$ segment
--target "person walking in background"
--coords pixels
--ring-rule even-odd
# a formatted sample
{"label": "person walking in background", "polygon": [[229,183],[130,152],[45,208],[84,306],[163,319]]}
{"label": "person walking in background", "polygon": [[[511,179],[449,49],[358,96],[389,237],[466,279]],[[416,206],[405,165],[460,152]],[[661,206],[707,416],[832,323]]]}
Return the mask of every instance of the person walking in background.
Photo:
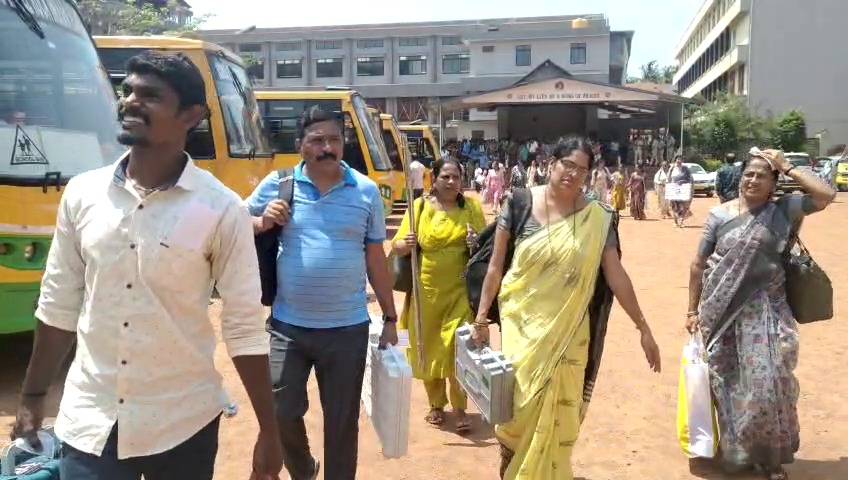
{"label": "person walking in background", "polygon": [[246,201],[257,234],[282,224],[277,261],[277,291],[271,311],[268,330],[271,337],[271,375],[276,402],[276,411],[286,468],[292,478],[313,480],[318,477],[319,463],[312,455],[304,421],[308,407],[307,382],[314,366],[324,417],[325,479],[354,480],[357,468],[360,399],[368,346],[370,319],[367,307],[366,278],[371,284],[383,313],[383,328],[379,345],[397,344],[396,315],[392,291],[392,281],[383,247],[386,231],[382,199],[375,183],[342,161],[344,144],[342,117],[314,106],[304,111],[297,120],[297,141],[302,159],[293,172],[293,206],[278,198],[281,178],[277,171],[266,176]]}
{"label": "person walking in background", "polygon": [[610,201],[609,196],[609,191],[611,184],[611,175],[609,170],[607,169],[603,160],[598,160],[597,165],[592,172],[590,186],[594,194],[596,200],[603,203],[607,203]]}
{"label": "person walking in background", "polygon": [[628,171],[626,167],[620,167],[616,171],[611,174],[612,187],[610,197],[610,204],[616,212],[620,212],[626,208],[627,183]]}
{"label": "person walking in background", "polygon": [[657,197],[661,218],[666,219],[671,216],[669,201],[665,198],[665,189],[670,177],[670,170],[668,162],[663,162],[655,174],[653,184],[654,182],[654,187]]}
{"label": "person walking in background", "polygon": [[409,165],[409,171],[412,187],[413,199],[420,198],[424,192],[424,178],[426,173],[426,169],[416,156]]}
{"label": "person walking in background", "polygon": [[717,195],[721,203],[725,203],[738,198],[739,192],[739,187],[742,171],[741,166],[736,165],[736,157],[735,153],[729,153],[725,156],[723,165],[716,173],[715,187]]}
{"label": "person walking in background", "polygon": [[485,227],[485,219],[481,205],[476,200],[464,196],[458,186],[456,162],[436,163],[434,173],[436,178],[430,198],[418,200],[414,206],[417,216],[417,233],[411,233],[408,212],[404,217],[391,245],[396,255],[409,255],[417,243],[420,254],[421,317],[422,331],[418,332],[412,319],[411,298],[407,295],[402,312],[400,328],[409,328],[410,345],[415,346],[420,335],[427,364],[420,365],[415,347],[408,348],[408,358],[415,378],[422,380],[427,394],[430,410],[425,419],[430,424],[440,427],[445,421],[445,408],[450,400],[455,416],[455,430],[459,433],[467,432],[471,427],[471,419],[466,415],[467,397],[454,377],[455,343],[454,339],[457,328],[472,317],[462,273],[469,258],[468,250],[476,239],[477,233]]}
{"label": "person walking in background", "polygon": [[502,201],[504,194],[505,184],[504,173],[500,163],[495,162],[492,169],[489,170],[486,180],[486,195],[489,201],[492,205],[493,213],[498,214],[500,210]]}
{"label": "person walking in background", "polygon": [[117,140],[130,148],[115,164],[72,177],[64,190],[58,210],[56,229],[47,259],[37,308],[35,341],[12,437],[23,437],[38,447],[36,435],[44,419],[46,392],[74,342],[77,350],[66,379],[63,396],[54,432],[63,442],[59,474],[65,480],[170,480],[185,479],[212,480],[218,448],[219,421],[228,399],[214,365],[216,333],[207,311],[213,283],[223,301],[220,319],[222,337],[256,413],[259,429],[252,460],[254,480],[276,479],[283,466],[269,379],[268,346],[251,222],[237,195],[206,171],[198,168],[184,150],[188,133],[208,114],[203,76],[187,57],[148,51],[129,59],[119,110],[121,129]]}
{"label": "person walking in background", "polygon": [[644,220],[647,218],[646,213],[646,195],[647,187],[642,165],[637,165],[628,180],[628,187],[630,198],[630,213],[632,218],[636,220]]}
{"label": "person walking in background", "polygon": [[597,375],[613,296],[617,298],[640,332],[641,344],[650,368],[658,373],[662,369],[659,349],[643,316],[630,279],[621,262],[617,226],[618,216],[609,207],[587,199],[580,190],[594,163],[588,142],[581,139],[571,139],[555,148],[549,185],[514,192],[514,196],[526,194],[533,213],[515,239],[515,253],[509,271],[503,276],[505,258],[513,222],[519,221],[508,206],[499,217],[492,256],[483,285],[472,337],[477,346],[487,345],[489,340],[488,310],[497,296],[502,325],[502,352],[512,360],[515,370],[514,415],[509,422],[496,426],[496,435],[501,445],[501,478],[573,480],[571,456],[584,419]]}
{"label": "person walking in background", "polygon": [[[784,253],[794,234],[793,230],[805,216],[824,209],[834,200],[836,193],[812,173],[793,167],[783,156],[782,152],[770,150],[763,152],[757,151],[743,163],[739,197],[715,207],[709,213],[695,259],[692,264],[689,282],[689,308],[685,326],[690,333],[700,331],[704,338],[720,434],[720,456],[723,468],[729,473],[738,473],[758,467],[769,480],[788,480],[783,464],[792,463],[800,445],[798,412],[799,384],[793,372],[799,360],[799,340],[798,327],[786,298]],[[790,176],[808,195],[789,195],[773,200],[779,174]]]}
{"label": "person walking in background", "polygon": [[670,170],[668,183],[673,183],[677,185],[689,185],[689,198],[684,200],[680,199],[675,199],[670,201],[670,206],[675,224],[678,228],[683,228],[685,220],[691,215],[690,208],[693,191],[693,178],[689,169],[684,165],[682,156],[678,155],[675,159],[674,165]]}

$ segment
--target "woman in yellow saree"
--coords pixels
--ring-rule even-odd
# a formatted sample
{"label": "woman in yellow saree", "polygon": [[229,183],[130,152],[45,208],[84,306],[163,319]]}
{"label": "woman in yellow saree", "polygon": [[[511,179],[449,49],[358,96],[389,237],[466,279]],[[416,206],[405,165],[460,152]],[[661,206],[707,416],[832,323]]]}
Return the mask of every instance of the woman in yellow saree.
{"label": "woman in yellow saree", "polygon": [[628,169],[624,167],[619,167],[611,176],[613,185],[611,193],[610,204],[618,213],[626,208],[626,180],[630,179]]}
{"label": "woman in yellow saree", "polygon": [[[649,327],[642,315],[630,280],[620,261],[616,212],[609,207],[585,198],[580,188],[592,167],[590,146],[583,139],[573,139],[557,145],[549,185],[515,193],[529,195],[530,217],[514,240],[509,237],[514,214],[511,205],[500,216],[492,257],[484,284],[473,336],[478,345],[488,344],[487,316],[489,307],[497,295],[501,315],[503,352],[515,365],[515,385],[512,420],[495,428],[502,447],[501,478],[529,480],[573,480],[571,456],[598,372],[613,294],[640,330],[642,347],[651,368],[658,372],[660,368],[660,354]],[[504,261],[510,241],[515,245],[513,260],[507,272],[503,274]]]}
{"label": "woman in yellow saree", "polygon": [[470,321],[473,317],[467,297],[466,287],[462,275],[469,257],[468,247],[476,238],[476,233],[485,228],[485,218],[480,203],[461,194],[461,169],[457,160],[447,160],[434,165],[435,180],[430,198],[418,198],[413,206],[416,216],[416,234],[410,233],[408,214],[404,216],[400,227],[393,240],[393,252],[398,255],[408,255],[417,241],[421,253],[419,278],[421,299],[422,340],[426,365],[419,365],[415,346],[419,335],[411,318],[411,300],[407,295],[400,320],[400,328],[408,328],[411,348],[407,350],[414,377],[423,381],[430,405],[430,411],[425,420],[432,425],[442,425],[445,419],[444,408],[450,402],[456,416],[456,432],[463,433],[471,428],[470,418],[466,414],[467,397],[454,379],[454,363],[455,359],[454,336],[460,324]]}

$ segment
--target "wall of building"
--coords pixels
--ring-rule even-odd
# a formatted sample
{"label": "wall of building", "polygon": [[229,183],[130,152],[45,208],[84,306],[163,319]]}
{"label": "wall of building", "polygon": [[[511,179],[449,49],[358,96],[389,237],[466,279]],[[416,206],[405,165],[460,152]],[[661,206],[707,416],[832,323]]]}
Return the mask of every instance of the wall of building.
{"label": "wall of building", "polygon": [[[526,75],[546,60],[550,60],[574,75],[602,75],[608,78],[610,63],[610,37],[608,33],[595,36],[583,36],[570,39],[509,40],[497,41],[474,41],[471,47],[472,59],[471,76]],[[517,65],[518,56],[517,47],[530,45],[530,62],[527,66]],[[572,58],[572,48],[578,49],[585,44],[585,57],[575,51],[575,58]],[[571,61],[576,59],[577,63]]]}
{"label": "wall of building", "polygon": [[805,113],[810,138],[825,128],[828,132],[822,143],[824,147],[848,142],[848,98],[843,79],[848,78],[848,64],[845,53],[845,20],[848,16],[848,2],[841,0],[818,0],[810,2],[795,2],[791,0],[755,0],[752,9],[753,18],[749,84],[750,104],[762,112],[778,114],[796,107]]}

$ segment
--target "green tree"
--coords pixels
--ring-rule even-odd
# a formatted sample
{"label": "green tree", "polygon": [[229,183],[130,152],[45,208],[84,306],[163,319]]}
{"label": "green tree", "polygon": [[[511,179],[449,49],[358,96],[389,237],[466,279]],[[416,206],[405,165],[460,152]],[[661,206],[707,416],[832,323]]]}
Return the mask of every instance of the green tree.
{"label": "green tree", "polygon": [[627,76],[627,83],[636,83],[641,82],[661,84],[669,84],[673,82],[673,78],[679,68],[675,65],[665,66],[661,67],[658,62],[655,60],[641,66],[640,69],[641,76],[637,77]]}
{"label": "green tree", "polygon": [[774,142],[777,147],[787,152],[804,151],[807,139],[805,118],[801,111],[794,109],[788,111],[781,117],[776,122],[774,130]]}
{"label": "green tree", "polygon": [[752,146],[766,147],[773,146],[774,126],[773,119],[757,115],[749,110],[743,98],[726,94],[719,96],[714,102],[706,102],[688,107],[684,121],[685,144],[699,151],[703,154],[718,157],[730,152],[743,153]]}
{"label": "green tree", "polygon": [[180,12],[184,12],[185,8],[173,0],[169,2],[164,6],[159,7],[145,2],[139,6],[133,0],[78,0],[77,5],[93,35],[178,35],[185,32],[194,31],[201,27],[212,16],[207,14],[192,18],[183,24],[177,21]]}
{"label": "green tree", "polygon": [[654,83],[663,83],[663,73],[659,66],[657,61],[654,60],[640,67],[641,77],[641,81],[645,82]]}

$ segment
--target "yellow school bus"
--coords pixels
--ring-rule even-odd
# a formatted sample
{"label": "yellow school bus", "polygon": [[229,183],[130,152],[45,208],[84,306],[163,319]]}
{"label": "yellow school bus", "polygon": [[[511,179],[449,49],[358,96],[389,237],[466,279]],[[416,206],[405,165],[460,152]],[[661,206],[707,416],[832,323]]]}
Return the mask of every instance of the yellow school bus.
{"label": "yellow school bus", "polygon": [[209,116],[188,136],[186,149],[199,167],[206,169],[242,197],[248,196],[259,182],[273,167],[273,153],[267,137],[248,73],[240,58],[228,50],[215,44],[194,39],[158,36],[98,36],[94,38],[103,63],[117,92],[126,75],[126,63],[132,57],[146,50],[154,50],[184,54],[197,66],[204,78]]}
{"label": "yellow school bus", "polygon": [[429,125],[408,124],[403,124],[399,125],[400,131],[406,136],[409,150],[413,159],[418,159],[426,168],[424,183],[425,192],[430,190],[432,182],[432,173],[433,163],[441,159],[441,150],[432,129]]}
{"label": "yellow school bus", "polygon": [[257,91],[256,95],[258,100],[260,111],[267,125],[274,154],[273,169],[292,168],[300,162],[301,158],[296,146],[297,128],[297,119],[302,112],[314,106],[330,112],[335,112],[344,118],[344,132],[345,142],[343,158],[348,165],[372,179],[377,184],[384,202],[384,209],[387,215],[391,213],[395,195],[396,173],[393,169],[382,135],[374,123],[364,99],[360,94],[350,89],[336,88],[330,88],[319,91]]}
{"label": "yellow school bus", "polygon": [[376,108],[369,107],[369,111],[375,124],[381,132],[394,172],[393,179],[393,202],[401,202],[406,200],[406,182],[405,167],[411,161],[405,138],[398,128],[396,123],[392,115],[384,114],[380,113]]}
{"label": "yellow school bus", "polygon": [[65,186],[73,176],[113,163],[122,150],[115,139],[119,131],[115,97],[94,45],[74,2],[63,0],[23,0],[15,2],[0,2],[0,150],[5,156],[0,163],[0,335],[31,331],[35,325],[34,313],[45,263],[54,231],[58,204]]}
{"label": "yellow school bus", "polygon": [[441,160],[441,149],[433,131],[429,125],[406,124],[402,124],[398,127],[407,137],[412,157],[416,158],[429,168],[431,168],[434,161]]}

